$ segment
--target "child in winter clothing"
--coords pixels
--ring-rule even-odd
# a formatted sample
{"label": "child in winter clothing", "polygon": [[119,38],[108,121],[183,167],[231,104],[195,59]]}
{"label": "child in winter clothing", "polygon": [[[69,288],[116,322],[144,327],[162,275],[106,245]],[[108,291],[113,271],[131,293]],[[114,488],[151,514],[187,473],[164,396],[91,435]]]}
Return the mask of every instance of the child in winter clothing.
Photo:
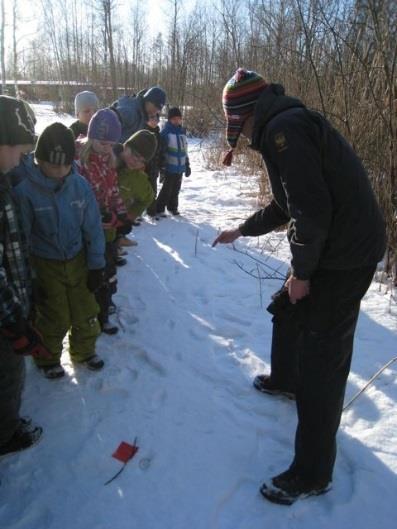
{"label": "child in winter clothing", "polygon": [[[104,230],[106,242],[106,250],[105,254],[106,262],[105,276],[106,280],[101,289],[96,291],[96,298],[100,307],[99,320],[102,330],[108,334],[114,334],[118,331],[117,327],[109,323],[109,307],[111,303],[111,297],[116,291],[116,262],[117,258],[116,231],[119,226],[128,224],[126,210],[117,185],[116,159],[113,153],[113,147],[120,138],[121,126],[117,116],[111,109],[100,109],[92,118],[89,124],[87,138],[76,142],[79,153],[79,163],[80,172],[89,182],[96,197],[102,217],[102,225]],[[131,229],[130,225],[126,229],[127,233]]]}
{"label": "child in winter clothing", "polygon": [[157,145],[157,141],[154,134],[146,130],[140,130],[134,134],[125,142],[123,151],[120,155],[120,161],[118,169],[118,183],[121,195],[126,206],[129,219],[133,221],[142,214],[145,209],[153,202],[154,196],[154,192],[147,175],[144,171],[146,163],[150,162],[156,151]]}
{"label": "child in winter clothing", "polygon": [[90,91],[84,91],[79,93],[75,97],[74,105],[75,107],[75,114],[78,119],[70,126],[75,138],[87,137],[88,125],[92,117],[99,108],[99,102],[95,93]]}
{"label": "child in winter clothing", "polygon": [[157,191],[157,181],[159,174],[165,163],[164,161],[166,146],[160,135],[160,129],[158,125],[159,121],[159,116],[157,115],[148,121],[147,122],[145,129],[155,134],[157,142],[157,147],[153,157],[146,165],[145,171],[147,174],[154,193],[154,198],[147,210],[147,214],[151,217],[156,217],[157,213],[156,203]]}
{"label": "child in winter clothing", "polygon": [[14,190],[20,204],[25,231],[30,241],[31,260],[36,276],[36,312],[35,323],[43,338],[43,343],[52,355],[48,358],[35,360],[47,378],[58,378],[65,374],[60,362],[64,337],[69,332],[70,356],[74,362],[80,363],[93,370],[101,369],[105,363],[95,354],[95,343],[100,331],[97,317],[98,309],[93,292],[103,283],[104,255],[105,245],[99,210],[93,193],[88,183],[78,174],[74,163],[75,149],[73,133],[61,123],[54,123],[46,128],[40,136],[35,151],[35,160],[31,159],[30,165],[25,165],[27,173],[25,178]]}
{"label": "child in winter clothing", "polygon": [[40,438],[42,431],[40,427],[29,424],[19,416],[25,370],[24,355],[40,354],[44,353],[40,337],[28,321],[29,317],[32,289],[28,250],[17,205],[12,197],[10,184],[7,174],[12,168],[18,165],[21,155],[31,150],[34,140],[34,125],[22,102],[8,96],[0,96],[0,455],[20,451],[32,446]]}
{"label": "child in winter clothing", "polygon": [[169,109],[168,116],[168,120],[161,132],[161,136],[166,145],[165,169],[162,175],[163,185],[161,190],[157,199],[157,213],[161,216],[165,216],[165,207],[174,215],[179,215],[178,206],[178,199],[181,186],[183,172],[187,178],[191,173],[188,155],[187,154],[187,143],[186,132],[182,125],[182,114],[179,108],[174,107]]}

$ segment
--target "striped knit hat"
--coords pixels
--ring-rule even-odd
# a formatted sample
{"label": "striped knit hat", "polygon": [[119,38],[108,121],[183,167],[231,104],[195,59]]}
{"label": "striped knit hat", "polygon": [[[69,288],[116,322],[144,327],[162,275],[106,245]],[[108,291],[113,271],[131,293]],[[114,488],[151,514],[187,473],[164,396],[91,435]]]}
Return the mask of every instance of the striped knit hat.
{"label": "striped knit hat", "polygon": [[227,154],[224,161],[224,165],[230,165],[232,157],[232,150],[236,147],[238,139],[247,118],[253,115],[256,103],[260,95],[267,85],[265,80],[258,73],[241,68],[239,68],[234,75],[226,84],[223,91],[222,101],[227,123],[226,136],[231,149]]}

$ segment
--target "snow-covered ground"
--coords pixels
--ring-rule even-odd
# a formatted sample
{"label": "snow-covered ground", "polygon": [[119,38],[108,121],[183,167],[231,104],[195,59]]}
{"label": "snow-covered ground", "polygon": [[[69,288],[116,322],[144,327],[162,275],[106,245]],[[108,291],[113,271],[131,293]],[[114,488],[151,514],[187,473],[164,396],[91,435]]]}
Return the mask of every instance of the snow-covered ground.
{"label": "snow-covered ground", "polygon": [[[46,381],[29,362],[22,410],[45,428],[41,442],[28,451],[0,459],[0,529],[252,529],[256,528],[289,529],[392,529],[397,520],[397,397],[396,364],[390,366],[344,415],[338,438],[339,449],[332,493],[302,501],[290,507],[275,506],[261,498],[258,489],[263,480],[285,469],[291,460],[296,419],[294,402],[261,395],[251,387],[253,375],[269,370],[271,320],[265,309],[270,295],[281,283],[271,279],[260,283],[241,269],[257,271],[255,262],[248,256],[234,251],[230,246],[210,248],[219,228],[234,227],[255,209],[255,180],[237,174],[233,169],[215,172],[205,170],[200,144],[190,142],[192,176],[184,179],[180,208],[183,216],[145,223],[133,232],[139,246],[128,250],[128,264],[119,270],[119,291],[115,298],[121,330],[115,337],[101,336],[96,347],[107,363],[102,372],[93,373],[72,365],[66,352],[61,359],[68,375],[59,381]],[[364,300],[357,331],[354,358],[346,396],[347,401],[379,367],[397,354],[396,302],[375,282]],[[235,247],[285,272],[289,253],[282,232],[257,239],[240,239]],[[122,465],[111,456],[121,441],[132,443],[137,436],[138,452],[118,478],[107,486],[103,485]],[[47,107],[35,106],[39,132],[46,123],[57,120]]]}

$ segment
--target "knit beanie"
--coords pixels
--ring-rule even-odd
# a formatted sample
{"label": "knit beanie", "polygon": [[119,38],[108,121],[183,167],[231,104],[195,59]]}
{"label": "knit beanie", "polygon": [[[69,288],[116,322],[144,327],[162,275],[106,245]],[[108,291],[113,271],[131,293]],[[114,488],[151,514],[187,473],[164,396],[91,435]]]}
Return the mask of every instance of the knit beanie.
{"label": "knit beanie", "polygon": [[155,134],[147,130],[140,130],[132,135],[123,145],[130,148],[134,152],[138,154],[144,158],[145,162],[149,162],[155,154],[157,147],[157,140]]}
{"label": "knit beanie", "polygon": [[99,102],[97,97],[95,93],[91,91],[82,91],[75,96],[74,104],[75,108],[75,112],[76,116],[81,111],[86,108],[93,108],[97,110],[99,106]]}
{"label": "knit beanie", "polygon": [[35,158],[38,160],[45,161],[57,165],[71,165],[75,157],[75,144],[73,132],[61,123],[57,122],[46,127],[39,137],[37,143],[35,151]]}
{"label": "knit beanie", "polygon": [[101,109],[94,114],[89,123],[87,135],[88,139],[93,140],[115,142],[119,141],[121,134],[121,123],[116,113],[108,108],[106,109]]}
{"label": "knit beanie", "polygon": [[168,114],[168,120],[174,117],[181,117],[182,119],[182,114],[179,108],[177,107],[173,107],[169,109]]}
{"label": "knit beanie", "polygon": [[4,96],[0,96],[0,145],[5,145],[10,146],[30,144],[34,144],[34,123],[23,102],[12,97]]}
{"label": "knit beanie", "polygon": [[253,115],[258,98],[267,86],[266,81],[258,73],[241,68],[240,67],[226,84],[223,90],[222,102],[226,118],[227,126],[226,133],[227,141],[231,147],[224,160],[224,165],[230,165],[232,158],[232,150],[236,147],[238,139],[247,118]]}
{"label": "knit beanie", "polygon": [[144,101],[153,103],[160,111],[162,109],[166,101],[166,95],[165,91],[161,88],[157,86],[156,86],[147,90],[143,96]]}

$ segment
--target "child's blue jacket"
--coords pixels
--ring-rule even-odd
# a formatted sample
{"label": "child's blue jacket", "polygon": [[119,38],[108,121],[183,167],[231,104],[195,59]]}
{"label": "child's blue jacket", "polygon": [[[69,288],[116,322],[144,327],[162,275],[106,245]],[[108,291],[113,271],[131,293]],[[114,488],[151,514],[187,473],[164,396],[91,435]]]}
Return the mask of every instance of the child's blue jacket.
{"label": "child's blue jacket", "polygon": [[105,242],[99,209],[93,192],[88,182],[78,173],[74,163],[70,173],[62,182],[44,176],[40,169],[33,161],[32,157],[24,165],[25,176],[22,180],[14,189],[14,194],[21,210],[23,224],[30,246],[30,250],[33,255],[44,258],[64,261],[74,258],[81,250],[85,250],[88,269],[99,269],[105,267]]}
{"label": "child's blue jacket", "polygon": [[176,126],[168,121],[167,122],[161,132],[161,137],[166,147],[165,150],[166,154],[165,159],[165,169],[167,173],[180,174],[184,173],[186,170],[186,166],[189,162],[187,154],[187,141],[185,129],[181,126]]}

